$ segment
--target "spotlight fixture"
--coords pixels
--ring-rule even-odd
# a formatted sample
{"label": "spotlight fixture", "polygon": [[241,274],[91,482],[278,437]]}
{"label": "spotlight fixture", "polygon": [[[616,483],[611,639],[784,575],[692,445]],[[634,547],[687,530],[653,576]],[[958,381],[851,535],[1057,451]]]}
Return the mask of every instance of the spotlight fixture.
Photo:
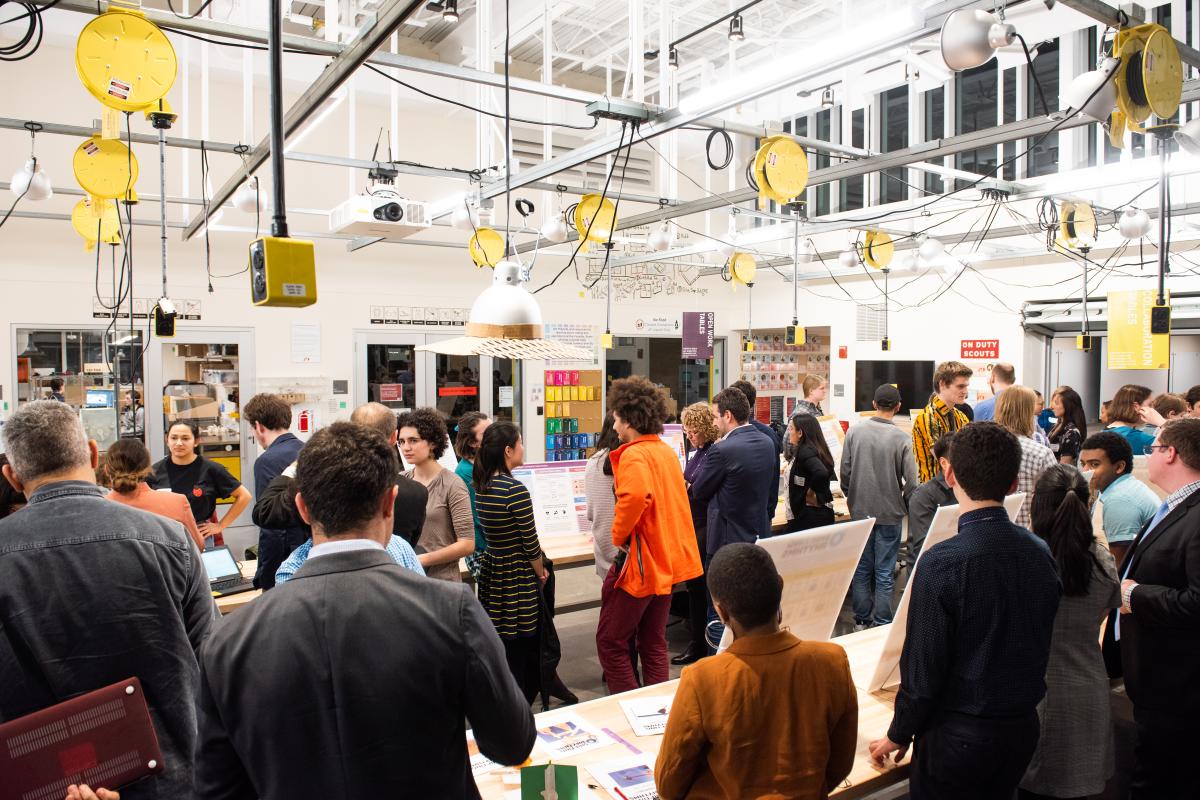
{"label": "spotlight fixture", "polygon": [[735,14],[730,20],[728,39],[731,41],[742,41],[745,39],[743,19],[740,14]]}
{"label": "spotlight fixture", "polygon": [[959,9],[949,15],[943,25],[940,34],[940,47],[942,56],[947,66],[954,71],[959,72],[983,65],[993,57],[997,49],[1011,45],[1016,39],[1016,27],[1004,22],[1000,16],[980,9]]}
{"label": "spotlight fixture", "polygon": [[442,15],[443,21],[450,23],[456,23],[459,21],[458,4],[457,0],[442,0]]}
{"label": "spotlight fixture", "polygon": [[1121,235],[1128,239],[1139,239],[1148,234],[1151,228],[1151,221],[1146,211],[1132,207],[1126,209],[1119,220],[1118,227]]}
{"label": "spotlight fixture", "polygon": [[844,269],[851,270],[855,268],[859,265],[859,259],[858,254],[855,248],[852,246],[839,254],[839,265]]}
{"label": "spotlight fixture", "polygon": [[1179,146],[1188,153],[1195,156],[1200,156],[1200,118],[1192,120],[1176,131],[1174,137]]}
{"label": "spotlight fixture", "polygon": [[1117,84],[1110,78],[1120,63],[1117,59],[1109,58],[1097,69],[1083,73],[1072,80],[1064,94],[1068,107],[1079,111],[1080,115],[1098,122],[1106,122],[1117,105]]}
{"label": "spotlight fixture", "polygon": [[835,106],[834,99],[834,95],[832,87],[827,87],[822,90],[821,99],[821,108],[826,109],[831,109]]}
{"label": "spotlight fixture", "polygon": [[673,70],[678,70],[679,66],[679,57],[677,49],[673,46],[669,48],[668,57],[668,67]]}
{"label": "spotlight fixture", "polygon": [[10,183],[10,189],[14,195],[33,201],[47,200],[53,196],[50,180],[35,157],[31,157],[22,168],[15,172]]}

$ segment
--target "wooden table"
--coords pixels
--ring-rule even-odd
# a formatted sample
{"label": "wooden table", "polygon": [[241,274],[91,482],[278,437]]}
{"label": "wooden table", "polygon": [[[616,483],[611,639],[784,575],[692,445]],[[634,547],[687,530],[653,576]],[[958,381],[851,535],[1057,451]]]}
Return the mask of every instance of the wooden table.
{"label": "wooden table", "polygon": [[[889,689],[869,694],[864,688],[871,678],[888,630],[885,625],[871,630],[846,635],[832,640],[846,650],[855,684],[858,688],[859,714],[859,733],[855,760],[850,775],[834,793],[838,798],[882,800],[907,794],[908,761],[895,768],[881,770],[872,763],[868,750],[869,742],[885,735],[892,718],[895,690]],[[606,728],[655,759],[662,741],[662,736],[638,737],[632,730],[619,704],[620,700],[646,695],[673,694],[679,681],[673,681],[579,704],[569,709],[594,725]],[[558,759],[558,763],[580,766],[581,797],[608,798],[602,790],[593,790],[590,796],[586,786],[592,779],[585,766],[627,755],[631,751],[620,743],[569,758]],[[516,787],[504,784],[503,777],[514,770],[501,769],[475,777],[477,785],[484,800],[499,800]],[[532,759],[535,764],[546,764],[548,759],[536,747]],[[560,713],[560,708],[544,714],[536,715],[535,719]]]}

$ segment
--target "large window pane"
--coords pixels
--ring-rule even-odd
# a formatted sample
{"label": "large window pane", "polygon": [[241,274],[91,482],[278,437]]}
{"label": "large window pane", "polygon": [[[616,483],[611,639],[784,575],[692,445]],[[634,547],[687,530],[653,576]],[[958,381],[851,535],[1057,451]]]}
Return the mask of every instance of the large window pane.
{"label": "large window pane", "polygon": [[[883,152],[891,152],[908,147],[908,87],[906,83],[881,94],[881,139]],[[903,201],[908,197],[907,168],[900,167],[884,171],[881,188],[881,202],[886,203]]]}
{"label": "large window pane", "polygon": [[436,408],[446,420],[447,427],[452,433],[456,428],[459,418],[465,413],[480,410],[479,384],[479,356],[460,356],[436,354]]}
{"label": "large window pane", "polygon": [[[830,109],[825,109],[818,113],[815,120],[816,138],[825,141],[832,141],[832,114]],[[830,213],[831,193],[830,184],[826,183],[816,187],[816,216],[822,216]],[[818,169],[830,167],[830,156],[826,151],[817,154],[816,165]]]}
{"label": "large window pane", "polygon": [[398,412],[409,411],[416,405],[415,366],[415,347],[411,345],[367,344],[368,398],[372,401],[379,402]]}
{"label": "large window pane", "polygon": [[[955,76],[956,98],[955,118],[956,122],[956,134],[969,133],[994,127],[997,123],[997,83],[998,68],[994,59],[982,66],[959,73]],[[990,173],[997,165],[997,149],[993,146],[959,154],[956,160],[959,169],[979,173]]]}
{"label": "large window pane", "polygon": [[[1039,46],[1038,53],[1033,62],[1033,69],[1027,89],[1027,114],[1030,118],[1044,114],[1037,93],[1036,86],[1039,82],[1045,95],[1047,110],[1052,111],[1058,109],[1059,85],[1059,44],[1057,39]],[[1029,176],[1050,174],[1058,171],[1059,149],[1059,132],[1054,132],[1040,141],[1027,158]],[[1026,146],[1031,148],[1036,140],[1030,140]]]}
{"label": "large window pane", "polygon": [[[939,140],[945,137],[945,91],[942,86],[935,89],[924,92],[924,106],[923,139],[927,142]],[[941,193],[945,191],[943,178],[939,175],[932,173],[925,173],[924,182],[925,191],[932,193]],[[940,165],[944,164],[943,158],[929,160]]]}
{"label": "large window pane", "polygon": [[[860,209],[864,207],[865,177],[858,177],[842,181],[841,210],[847,210]],[[856,109],[851,116],[851,146],[861,148],[865,147],[866,121],[866,109]]]}

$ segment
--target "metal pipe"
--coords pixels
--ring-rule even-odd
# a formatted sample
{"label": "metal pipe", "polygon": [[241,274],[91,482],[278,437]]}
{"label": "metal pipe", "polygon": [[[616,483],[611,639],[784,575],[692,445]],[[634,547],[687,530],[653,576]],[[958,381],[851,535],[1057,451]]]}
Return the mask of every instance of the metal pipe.
{"label": "metal pipe", "polygon": [[[272,159],[273,211],[271,229],[273,237],[288,238],[286,215],[284,166],[278,154],[284,153],[282,77],[282,0],[270,0],[269,7],[268,34],[269,63],[270,129],[269,137],[270,151],[277,155]],[[217,203],[225,202],[222,197]]]}
{"label": "metal pipe", "polygon": [[1159,183],[1159,212],[1158,285],[1156,305],[1160,306],[1165,305],[1165,280],[1169,266],[1168,261],[1169,245],[1167,234],[1167,222],[1171,211],[1169,197],[1169,157],[1168,144],[1169,140],[1165,136],[1158,139],[1160,157],[1161,173]]}
{"label": "metal pipe", "polygon": [[[168,297],[167,274],[167,225],[166,202],[160,202],[161,265],[162,269],[162,297]],[[166,197],[166,159],[165,128],[159,128],[158,132],[159,136],[160,180],[160,197]]]}
{"label": "metal pipe", "polygon": [[[1126,4],[1120,9],[1116,8],[1098,0],[1060,0],[1062,4],[1109,27],[1117,29],[1147,21],[1128,15],[1124,8],[1136,8],[1135,4]],[[1200,51],[1175,38],[1175,43],[1182,61],[1191,66],[1200,68]]]}

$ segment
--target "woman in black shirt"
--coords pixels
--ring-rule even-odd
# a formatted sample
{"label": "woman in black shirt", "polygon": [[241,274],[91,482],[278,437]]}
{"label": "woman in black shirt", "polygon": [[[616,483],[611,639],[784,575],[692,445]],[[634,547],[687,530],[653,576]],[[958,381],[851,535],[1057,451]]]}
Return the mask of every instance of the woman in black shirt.
{"label": "woman in black shirt", "polygon": [[787,532],[798,531],[833,524],[835,516],[832,505],[832,495],[829,485],[834,475],[833,459],[817,419],[806,412],[793,415],[788,431],[789,440],[795,449],[795,453],[788,476],[788,496],[793,518],[787,523]]}
{"label": "woman in black shirt", "polygon": [[[206,548],[215,544],[215,539],[251,504],[251,493],[222,465],[199,455],[196,451],[199,440],[198,430],[193,423],[182,421],[173,422],[167,432],[167,444],[169,456],[156,463],[149,483],[152,488],[171,491],[187,498],[201,535],[205,538]],[[231,496],[235,502],[219,521],[216,516],[217,500]]]}
{"label": "woman in black shirt", "polygon": [[1048,435],[1051,449],[1059,463],[1077,465],[1082,443],[1087,437],[1087,428],[1086,417],[1079,394],[1069,386],[1061,386],[1054,391],[1051,398],[1051,409],[1057,420]]}

